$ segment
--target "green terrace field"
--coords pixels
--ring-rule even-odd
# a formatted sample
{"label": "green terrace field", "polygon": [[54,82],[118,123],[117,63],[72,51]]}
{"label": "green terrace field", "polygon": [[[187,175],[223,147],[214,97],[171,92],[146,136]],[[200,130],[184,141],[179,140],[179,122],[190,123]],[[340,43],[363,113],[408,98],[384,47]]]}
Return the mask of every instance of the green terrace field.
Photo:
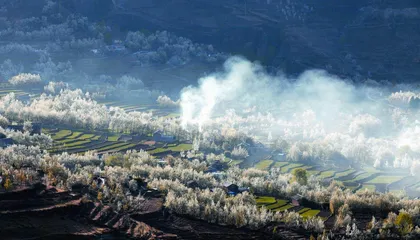
{"label": "green terrace field", "polygon": [[303,166],[303,164],[291,163],[287,165],[285,165],[285,166],[281,168],[281,172],[284,173],[288,173],[292,171],[293,169],[298,168]]}
{"label": "green terrace field", "polygon": [[274,160],[265,160],[258,162],[255,166],[255,168],[262,170],[268,170],[271,165],[272,165],[273,161]]}
{"label": "green terrace field", "polygon": [[154,149],[148,152],[151,154],[154,154],[168,151],[179,152],[184,151],[188,151],[192,149],[192,144],[179,144],[179,145],[172,147],[162,148],[164,147]]}
{"label": "green terrace field", "polygon": [[335,171],[331,171],[332,170],[328,171],[324,171],[319,174],[319,177],[322,178],[330,178],[334,176],[335,175]]}
{"label": "green terrace field", "polygon": [[[262,207],[263,205],[266,209],[277,212],[278,211],[280,212],[288,210],[289,211],[294,211],[294,209],[304,218],[314,217],[319,215],[321,212],[321,210],[308,208],[306,207],[295,207],[287,200],[281,199],[277,199],[273,197],[265,196],[257,196],[256,199],[257,206]],[[323,217],[321,218],[325,220],[329,218],[327,217]],[[325,216],[325,211],[324,214]]]}
{"label": "green terrace field", "polygon": [[338,172],[335,174],[335,178],[339,178],[343,177],[348,176],[351,174],[355,173],[357,171],[353,169],[348,169],[348,170],[340,172]]}
{"label": "green terrace field", "polygon": [[400,180],[404,177],[402,176],[394,176],[380,175],[369,181],[366,183],[375,184],[379,184],[383,183],[388,184],[399,181]]}
{"label": "green terrace field", "polygon": [[[409,176],[409,172],[405,173],[385,172],[372,167],[368,167],[358,170],[352,168],[342,169],[333,169],[323,166],[311,165],[307,163],[280,161],[276,161],[268,159],[257,162],[254,166],[255,168],[263,170],[268,170],[271,168],[279,168],[282,173],[292,173],[293,169],[300,168],[306,169],[308,176],[314,175],[321,179],[334,179],[343,183],[348,188],[355,191],[359,191],[362,189],[366,189],[383,192],[387,190],[386,184],[387,185],[395,183],[402,184],[401,186],[411,186],[412,189],[420,191],[420,182],[418,187],[413,187],[414,183],[407,183],[407,178],[404,183],[400,183],[400,180],[404,180],[405,176]],[[361,187],[358,186],[362,183]],[[396,189],[396,186],[392,187]]]}
{"label": "green terrace field", "polygon": [[[42,132],[50,135],[54,141],[54,144],[52,148],[47,151],[54,153],[68,152],[71,153],[82,153],[94,150],[99,153],[125,151],[132,149],[140,149],[146,147],[141,142],[145,140],[137,141],[119,141],[120,135],[118,134],[110,134],[107,132],[85,132],[79,129],[74,131],[69,129],[47,129],[43,128]],[[192,148],[192,144],[186,144],[182,143],[180,144],[174,143],[172,144],[168,144],[168,148],[157,148],[148,152],[151,153],[157,153],[169,150],[177,152],[191,150]],[[240,162],[235,163],[239,164]]]}
{"label": "green terrace field", "polygon": [[289,164],[289,162],[275,162],[274,166],[272,167],[276,168],[280,168],[284,166]]}

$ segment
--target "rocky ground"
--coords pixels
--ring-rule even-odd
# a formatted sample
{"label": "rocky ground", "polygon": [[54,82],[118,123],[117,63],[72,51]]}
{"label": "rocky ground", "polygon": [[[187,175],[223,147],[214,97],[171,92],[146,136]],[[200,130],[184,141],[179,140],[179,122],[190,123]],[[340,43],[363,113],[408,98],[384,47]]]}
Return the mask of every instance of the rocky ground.
{"label": "rocky ground", "polygon": [[[266,239],[271,237],[273,226],[259,231],[252,231],[245,229],[236,229],[226,226],[220,226],[182,216],[172,215],[163,209],[163,198],[153,198],[145,200],[140,209],[134,213],[118,214],[109,206],[91,201],[77,194],[52,188],[47,188],[41,184],[8,192],[0,191],[0,233],[1,239],[9,240],[18,239],[139,239]],[[277,230],[281,239],[305,239],[305,234],[300,234],[281,226],[277,226]]]}

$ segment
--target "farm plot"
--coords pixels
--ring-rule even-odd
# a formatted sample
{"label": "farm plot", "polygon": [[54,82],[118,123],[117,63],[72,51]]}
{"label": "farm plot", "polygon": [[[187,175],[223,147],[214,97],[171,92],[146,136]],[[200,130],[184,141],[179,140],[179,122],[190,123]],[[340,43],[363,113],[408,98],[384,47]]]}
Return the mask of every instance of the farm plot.
{"label": "farm plot", "polygon": [[111,142],[117,142],[120,136],[118,135],[110,135],[112,136],[108,136],[107,140]]}
{"label": "farm plot", "polygon": [[[314,217],[321,213],[321,211],[317,209],[313,209],[305,207],[296,207],[290,204],[288,200],[281,199],[277,199],[273,197],[267,196],[257,196],[256,199],[257,206],[262,207],[263,205],[266,209],[277,212],[280,212],[288,210],[296,211],[304,218]],[[319,216],[325,221],[329,216],[329,215],[327,216]]]}
{"label": "farm plot", "polygon": [[164,152],[168,151],[179,152],[184,151],[188,151],[192,149],[192,144],[178,144],[178,145],[171,147],[164,148],[162,147],[157,148],[149,151],[150,154],[155,154]]}
{"label": "farm plot", "polygon": [[302,213],[301,212],[301,216],[305,219],[312,217],[314,217],[318,215],[321,211],[319,210],[313,210],[311,209],[306,211]]}
{"label": "farm plot", "polygon": [[324,179],[325,178],[330,178],[334,176],[335,175],[335,171],[331,171],[331,170],[329,171],[324,171],[319,174],[319,177]]}
{"label": "farm plot", "polygon": [[291,170],[295,168],[301,167],[304,165],[302,164],[297,164],[293,163],[288,165],[287,165],[281,168],[281,172],[283,173],[287,173],[291,171]]}
{"label": "farm plot", "polygon": [[371,180],[365,183],[374,184],[388,184],[399,181],[400,180],[404,178],[403,176],[394,176],[380,175]]}
{"label": "farm plot", "polygon": [[272,164],[273,162],[273,160],[263,160],[259,162],[255,165],[255,168],[262,170],[268,170]]}
{"label": "farm plot", "polygon": [[72,134],[66,138],[72,139],[75,139],[82,135],[84,133],[82,132],[72,132]]}
{"label": "farm plot", "polygon": [[72,133],[72,131],[70,130],[61,130],[59,131],[52,136],[53,141],[54,140],[57,140],[65,138],[71,135]]}
{"label": "farm plot", "polygon": [[276,168],[280,168],[289,164],[289,162],[275,162],[274,166],[272,167]]}
{"label": "farm plot", "polygon": [[273,204],[266,205],[266,208],[271,210],[279,208],[288,204],[288,201],[287,200],[283,200],[277,199],[275,203]]}
{"label": "farm plot", "polygon": [[265,205],[272,204],[276,203],[276,199],[273,197],[263,196],[260,196],[256,197],[256,203],[260,205]]}
{"label": "farm plot", "polygon": [[338,172],[335,174],[335,178],[339,179],[337,178],[339,178],[348,176],[355,173],[357,171],[353,169],[349,169],[347,170],[342,172]]}

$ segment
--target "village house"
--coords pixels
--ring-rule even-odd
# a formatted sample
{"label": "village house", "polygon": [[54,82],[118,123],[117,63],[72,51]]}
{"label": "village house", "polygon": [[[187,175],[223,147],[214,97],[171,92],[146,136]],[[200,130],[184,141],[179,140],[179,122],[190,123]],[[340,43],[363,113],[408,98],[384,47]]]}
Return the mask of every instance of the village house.
{"label": "village house", "polygon": [[207,173],[211,173],[218,172],[222,171],[228,168],[228,164],[226,162],[222,162],[218,160],[217,160],[213,162],[208,168],[205,172]]}
{"label": "village house", "polygon": [[238,185],[230,183],[229,184],[228,182],[223,184],[223,188],[227,194],[231,195],[235,195],[239,193],[239,189]]}
{"label": "village house", "polygon": [[164,135],[162,131],[160,130],[153,132],[153,141],[158,142],[171,143],[176,141],[176,138],[173,136],[168,135]]}
{"label": "village house", "polygon": [[299,206],[301,205],[302,197],[303,199],[302,195],[298,194],[296,195],[294,195],[291,199],[291,205],[295,206]]}
{"label": "village house", "polygon": [[13,145],[14,143],[13,139],[9,138],[4,138],[0,139],[0,146],[1,148],[5,148],[5,147]]}
{"label": "village house", "polygon": [[189,181],[187,184],[187,187],[190,188],[194,189],[199,188],[199,184],[195,181],[191,180],[193,181]]}

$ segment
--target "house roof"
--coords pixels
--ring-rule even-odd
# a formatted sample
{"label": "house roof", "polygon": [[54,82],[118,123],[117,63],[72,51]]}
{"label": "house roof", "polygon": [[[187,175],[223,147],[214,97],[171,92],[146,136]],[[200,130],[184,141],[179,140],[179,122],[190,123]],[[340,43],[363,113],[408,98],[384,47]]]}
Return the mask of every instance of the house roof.
{"label": "house roof", "polygon": [[155,134],[162,134],[164,133],[160,130],[155,130],[157,131],[153,132],[153,136]]}
{"label": "house roof", "polygon": [[295,200],[300,200],[304,197],[302,195],[298,194],[291,197],[293,198],[290,199]]}
{"label": "house roof", "polygon": [[222,185],[225,187],[228,187],[233,185],[236,186],[238,185],[228,182],[226,182]]}

